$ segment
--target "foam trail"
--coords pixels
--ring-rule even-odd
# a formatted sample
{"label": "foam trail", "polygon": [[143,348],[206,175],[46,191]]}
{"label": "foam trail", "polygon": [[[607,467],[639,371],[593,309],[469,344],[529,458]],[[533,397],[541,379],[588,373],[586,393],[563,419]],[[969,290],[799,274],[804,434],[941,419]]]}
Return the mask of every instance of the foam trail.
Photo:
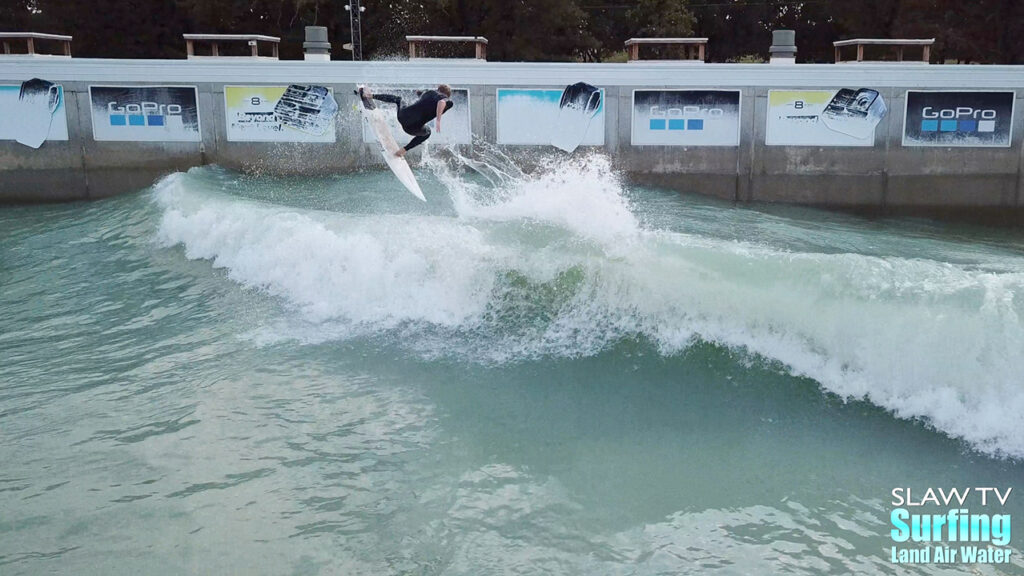
{"label": "foam trail", "polygon": [[[560,155],[544,161],[534,175],[526,175],[503,153],[490,147],[484,147],[479,159],[467,158],[451,148],[447,151],[455,167],[432,157],[427,164],[449,191],[458,215],[463,218],[497,222],[532,221],[558,225],[589,239],[612,243],[634,236],[639,232],[639,223],[624,193],[622,184],[606,156],[598,154],[567,159]],[[459,168],[468,167],[481,174],[492,184],[489,188],[463,179]]]}
{"label": "foam trail", "polygon": [[1024,303],[1024,258],[1002,257],[998,269],[931,258],[789,251],[784,248],[643,228],[636,207],[603,156],[590,156],[498,186],[463,178],[457,161],[434,170],[452,196],[456,217],[375,215],[359,216],[263,204],[200,188],[201,173],[171,175],[157,186],[156,199],[163,212],[158,238],[166,245],[183,245],[189,258],[209,259],[238,283],[267,290],[296,310],[303,339],[346,338],[360,335],[395,336],[404,347],[429,357],[438,355],[480,362],[514,362],[541,356],[581,357],[598,353],[626,338],[651,340],[665,356],[677,353],[705,340],[776,362],[844,397],[865,398],[903,418],[920,418],[990,454],[1024,457]]}

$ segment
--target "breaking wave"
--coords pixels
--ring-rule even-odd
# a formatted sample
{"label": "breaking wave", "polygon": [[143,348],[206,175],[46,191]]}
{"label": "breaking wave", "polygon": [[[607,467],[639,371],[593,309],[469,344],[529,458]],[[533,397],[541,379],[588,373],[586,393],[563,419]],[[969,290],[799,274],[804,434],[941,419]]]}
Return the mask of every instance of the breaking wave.
{"label": "breaking wave", "polygon": [[[622,182],[603,155],[543,166],[529,177],[510,164],[495,167],[495,161],[476,166],[456,155],[455,160],[427,159],[437,184],[452,208],[447,214],[358,214],[284,206],[240,197],[203,184],[203,169],[171,175],[156,185],[155,198],[161,211],[158,239],[165,246],[182,245],[188,258],[208,260],[238,284],[270,293],[286,304],[286,320],[270,330],[279,338],[311,342],[369,336],[391,339],[424,356],[503,364],[546,356],[579,357],[593,355],[629,338],[651,343],[663,355],[677,354],[699,342],[709,342],[779,365],[795,375],[814,379],[826,390],[844,397],[867,399],[902,418],[919,419],[990,454],[1024,458],[1024,303],[1024,258],[1006,256],[997,268],[952,258],[872,254],[840,249],[816,251],[680,231],[647,224],[652,209]],[[722,207],[718,219],[738,211]]]}

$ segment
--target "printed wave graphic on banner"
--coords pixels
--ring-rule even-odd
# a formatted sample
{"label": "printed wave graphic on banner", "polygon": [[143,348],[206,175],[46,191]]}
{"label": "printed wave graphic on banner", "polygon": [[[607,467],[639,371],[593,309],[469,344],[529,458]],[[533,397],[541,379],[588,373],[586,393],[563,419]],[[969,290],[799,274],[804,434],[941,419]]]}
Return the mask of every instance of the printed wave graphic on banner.
{"label": "printed wave graphic on banner", "polygon": [[695,146],[738,146],[740,139],[740,91],[728,90],[634,90],[631,138],[632,145]]}
{"label": "printed wave graphic on banner", "polygon": [[331,143],[336,141],[335,118],[338,107],[331,90],[323,86],[293,85],[289,86],[224,86],[227,141],[242,142],[316,142]]}
{"label": "printed wave graphic on banner", "polygon": [[68,129],[65,108],[63,87],[48,81],[36,78],[24,82],[20,85],[0,86],[0,140],[14,140],[29,147],[38,148],[47,140],[68,141]]}
{"label": "printed wave graphic on banner", "polygon": [[[557,133],[564,89],[497,89],[497,143],[507,145],[551,145],[559,138]],[[605,91],[600,89],[600,104],[590,120],[578,145],[593,146],[603,146],[605,142]]]}
{"label": "printed wave graphic on banner", "polygon": [[148,141],[155,142],[170,141],[201,142],[197,89],[193,86],[89,86],[94,139],[98,141]]}
{"label": "printed wave graphic on banner", "polygon": [[1010,91],[992,92],[970,91],[907,91],[903,140],[903,146],[995,147],[1010,147],[1012,139],[1012,128],[1015,98],[1015,92]]}
{"label": "printed wave graphic on banner", "polygon": [[[442,129],[440,133],[434,131],[434,120],[427,124],[432,132],[429,143],[438,145],[461,144],[468,144],[472,143],[471,114],[468,89],[453,89],[451,99],[453,106],[442,116]],[[406,144],[412,138],[402,128],[397,118],[397,110],[394,104],[378,102],[377,106],[381,110],[399,146]],[[422,89],[377,87],[372,89],[375,94],[391,94],[401,98],[404,106],[411,105],[417,100]],[[362,126],[362,138],[364,143],[373,143],[377,142],[372,128],[364,118]]]}
{"label": "printed wave graphic on banner", "polygon": [[843,88],[838,90],[770,90],[767,115],[766,145],[803,146],[869,147],[874,145],[876,128],[889,111],[879,91],[868,88]]}

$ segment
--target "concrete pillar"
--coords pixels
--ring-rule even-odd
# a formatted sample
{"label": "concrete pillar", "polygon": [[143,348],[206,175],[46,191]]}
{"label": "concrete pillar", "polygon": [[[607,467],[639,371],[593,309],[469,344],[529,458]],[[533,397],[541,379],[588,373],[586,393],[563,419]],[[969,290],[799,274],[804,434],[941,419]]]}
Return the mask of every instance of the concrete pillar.
{"label": "concrete pillar", "polygon": [[326,27],[318,26],[305,26],[305,36],[306,40],[303,44],[304,52],[304,59],[308,61],[330,61],[330,43],[328,40],[328,31]]}
{"label": "concrete pillar", "polygon": [[795,31],[791,30],[776,30],[772,32],[773,38],[773,43],[769,50],[771,64],[795,64],[795,58],[797,50],[795,43]]}

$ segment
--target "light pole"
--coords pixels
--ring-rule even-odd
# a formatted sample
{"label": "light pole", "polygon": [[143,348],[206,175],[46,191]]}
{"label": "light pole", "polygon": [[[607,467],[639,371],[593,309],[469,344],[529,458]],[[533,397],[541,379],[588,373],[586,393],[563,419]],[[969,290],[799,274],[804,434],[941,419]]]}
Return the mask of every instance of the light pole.
{"label": "light pole", "polygon": [[352,60],[362,60],[361,29],[361,13],[365,11],[365,7],[360,6],[360,0],[349,0],[349,4],[344,7],[350,14],[351,44]]}

